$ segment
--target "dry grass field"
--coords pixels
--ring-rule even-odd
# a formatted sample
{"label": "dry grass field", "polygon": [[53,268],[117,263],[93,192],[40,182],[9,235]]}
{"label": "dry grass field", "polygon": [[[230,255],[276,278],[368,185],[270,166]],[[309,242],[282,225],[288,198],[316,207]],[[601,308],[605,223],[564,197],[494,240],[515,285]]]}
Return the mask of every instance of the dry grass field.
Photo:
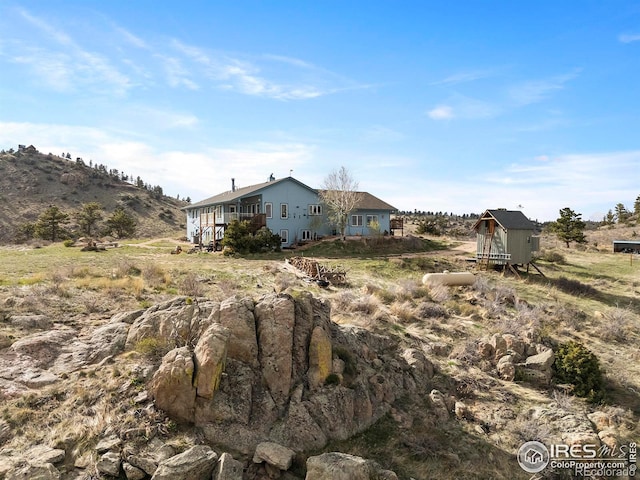
{"label": "dry grass field", "polygon": [[[433,387],[452,393],[469,408],[468,418],[444,429],[434,426],[427,431],[413,426],[430,411],[425,399],[400,399],[392,414],[359,436],[327,447],[372,458],[395,470],[401,478],[528,478],[514,462],[516,447],[532,435],[554,426],[534,423],[531,412],[550,405],[580,416],[598,410],[620,419],[619,442],[640,440],[640,258],[604,252],[605,234],[583,248],[567,248],[546,237],[537,263],[545,277],[533,271],[518,278],[495,271],[478,272],[474,286],[426,288],[420,280],[426,272],[474,270],[467,260],[474,244],[439,238],[432,251],[390,254],[384,245],[345,247],[326,245],[295,251],[236,258],[217,253],[169,254],[179,244],[186,251],[189,246],[171,238],[123,242],[119,247],[100,252],[81,252],[79,248],[53,244],[41,248],[9,247],[0,248],[0,348],[5,348],[28,333],[10,322],[10,316],[42,314],[52,319],[53,323],[72,326],[82,332],[103,325],[116,313],[149,307],[178,296],[222,300],[234,295],[258,297],[266,293],[307,291],[331,301],[333,322],[354,324],[427,351],[437,370]],[[136,421],[134,399],[143,389],[136,369],[141,357],[154,354],[153,346],[140,346],[138,350],[124,354],[113,364],[86,369],[68,376],[64,381],[3,401],[1,416],[15,432],[2,448],[24,449],[41,442],[73,445],[77,456],[91,463],[91,446],[114,422],[161,432],[178,444],[191,442],[198,432],[181,429],[164,417]],[[603,403],[594,405],[555,388],[534,388],[522,381],[502,381],[475,351],[477,344],[495,333],[509,333],[554,347],[571,340],[580,342],[598,357],[604,376],[606,395]],[[347,284],[322,288],[305,278],[284,261],[290,256],[302,254],[347,271]],[[93,424],[77,415],[86,408],[93,409]]]}

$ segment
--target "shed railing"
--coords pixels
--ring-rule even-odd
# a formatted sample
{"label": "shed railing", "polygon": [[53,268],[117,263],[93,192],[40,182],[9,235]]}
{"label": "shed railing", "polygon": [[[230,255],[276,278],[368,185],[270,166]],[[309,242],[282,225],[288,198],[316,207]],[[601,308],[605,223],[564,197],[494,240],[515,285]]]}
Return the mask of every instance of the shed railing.
{"label": "shed railing", "polygon": [[499,264],[504,264],[508,263],[511,259],[511,253],[487,253],[477,252],[476,258],[478,262],[490,263]]}

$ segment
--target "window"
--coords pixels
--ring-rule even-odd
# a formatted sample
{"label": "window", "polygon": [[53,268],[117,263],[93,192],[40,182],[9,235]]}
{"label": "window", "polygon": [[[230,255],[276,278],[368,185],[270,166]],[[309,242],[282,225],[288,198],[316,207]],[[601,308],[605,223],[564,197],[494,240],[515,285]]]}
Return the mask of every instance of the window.
{"label": "window", "polygon": [[363,226],[363,216],[361,215],[352,215],[351,220],[351,225],[354,226]]}
{"label": "window", "polygon": [[268,219],[272,218],[272,203],[265,203],[265,214]]}
{"label": "window", "polygon": [[371,226],[372,223],[378,223],[378,216],[376,215],[367,215],[366,218],[366,222],[367,226]]}
{"label": "window", "polygon": [[280,230],[281,243],[283,244],[287,244],[289,243],[288,238],[288,230],[284,229],[282,230]]}
{"label": "window", "polygon": [[308,207],[308,215],[311,216],[317,216],[322,215],[322,206],[318,204],[310,204]]}
{"label": "window", "polygon": [[283,204],[279,205],[281,206],[281,219],[287,219],[288,217],[288,204],[283,203]]}
{"label": "window", "polygon": [[303,241],[307,241],[311,240],[311,231],[309,230],[302,230],[301,234],[302,240]]}

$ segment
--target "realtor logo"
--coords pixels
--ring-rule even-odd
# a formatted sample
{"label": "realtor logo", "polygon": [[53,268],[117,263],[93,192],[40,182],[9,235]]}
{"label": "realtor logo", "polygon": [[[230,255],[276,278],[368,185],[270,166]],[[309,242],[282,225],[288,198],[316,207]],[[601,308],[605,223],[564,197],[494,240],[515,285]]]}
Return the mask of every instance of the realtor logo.
{"label": "realtor logo", "polygon": [[523,444],[518,451],[517,459],[519,464],[523,470],[529,473],[537,473],[543,470],[548,465],[550,458],[549,452],[545,445],[536,441],[530,441]]}

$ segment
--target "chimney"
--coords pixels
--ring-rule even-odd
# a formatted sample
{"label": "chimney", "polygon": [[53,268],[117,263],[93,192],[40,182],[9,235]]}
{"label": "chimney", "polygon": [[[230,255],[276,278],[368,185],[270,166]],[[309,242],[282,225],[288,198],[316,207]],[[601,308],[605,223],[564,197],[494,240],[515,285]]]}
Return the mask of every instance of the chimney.
{"label": "chimney", "polygon": [[235,178],[231,178],[232,193],[233,192],[235,192]]}

